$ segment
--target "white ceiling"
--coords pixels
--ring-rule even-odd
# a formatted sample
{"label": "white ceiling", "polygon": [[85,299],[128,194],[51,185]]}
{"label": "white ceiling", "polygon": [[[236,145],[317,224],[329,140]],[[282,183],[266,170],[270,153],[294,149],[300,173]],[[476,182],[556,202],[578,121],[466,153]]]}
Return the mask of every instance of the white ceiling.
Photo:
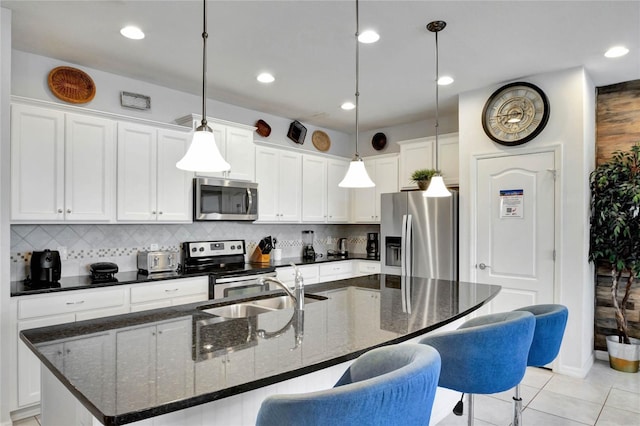
{"label": "white ceiling", "polygon": [[[448,25],[439,36],[441,74],[455,77],[453,85],[440,88],[440,115],[457,114],[457,94],[544,72],[584,66],[597,86],[640,79],[640,1],[385,1],[361,0],[360,5],[360,31],[373,27],[382,36],[378,43],[360,46],[360,131],[364,131],[418,121],[435,115],[435,37],[424,27],[432,20],[445,20]],[[339,109],[344,100],[355,100],[355,1],[233,1],[208,0],[208,92],[209,98],[349,133],[354,131],[354,113]],[[197,94],[201,94],[202,2],[187,0],[32,1],[1,0],[1,6],[13,10],[13,48]],[[147,35],[143,41],[126,40],[118,32],[126,24],[137,24]],[[623,44],[631,50],[624,58],[607,59],[602,55],[608,47]],[[269,86],[254,80],[260,71],[271,71],[277,80]]]}

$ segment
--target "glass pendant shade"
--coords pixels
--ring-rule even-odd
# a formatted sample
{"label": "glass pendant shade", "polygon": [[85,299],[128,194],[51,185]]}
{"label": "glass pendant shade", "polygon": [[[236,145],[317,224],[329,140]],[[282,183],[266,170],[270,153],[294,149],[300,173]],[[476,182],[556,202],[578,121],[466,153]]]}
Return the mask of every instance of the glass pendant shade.
{"label": "glass pendant shade", "polygon": [[426,191],[423,194],[424,197],[447,197],[452,195],[450,191],[446,187],[443,180],[443,176],[433,176],[430,181],[430,184]]}
{"label": "glass pendant shade", "polygon": [[230,164],[224,160],[217,147],[213,133],[210,128],[202,129],[201,125],[193,134],[193,139],[187,152],[181,160],[176,163],[177,168],[188,171],[201,172],[215,172],[226,171],[231,168]]}
{"label": "glass pendant shade", "polygon": [[344,178],[338,185],[339,187],[348,188],[364,188],[375,187],[375,183],[370,178],[366,170],[363,160],[358,156],[351,161],[347,172]]}

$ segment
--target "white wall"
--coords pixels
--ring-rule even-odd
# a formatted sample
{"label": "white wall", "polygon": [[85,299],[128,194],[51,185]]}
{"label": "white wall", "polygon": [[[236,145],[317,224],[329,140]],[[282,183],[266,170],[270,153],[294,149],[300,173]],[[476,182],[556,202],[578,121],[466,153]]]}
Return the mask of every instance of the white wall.
{"label": "white wall", "polygon": [[[60,103],[65,103],[54,96],[48,88],[47,79],[49,72],[57,66],[71,66],[81,69],[90,75],[96,86],[96,95],[92,101],[81,106],[91,109],[169,123],[180,117],[193,113],[201,114],[201,96],[174,90],[153,84],[65,62],[55,59],[16,50],[12,50],[12,94],[14,95]],[[207,116],[253,126],[259,118],[265,120],[272,128],[271,135],[267,138],[254,134],[256,140],[262,140],[284,146],[290,146],[318,153],[311,141],[313,131],[319,129],[325,131],[331,139],[331,147],[327,153],[350,158],[353,154],[353,140],[349,134],[317,127],[304,123],[308,130],[304,145],[296,144],[286,137],[292,118],[279,117],[221,102],[210,99],[216,95],[208,91]],[[151,109],[147,111],[125,108],[120,105],[120,91],[125,91],[143,94],[151,97]]]}
{"label": "white wall", "polygon": [[555,302],[566,305],[569,310],[569,319],[556,369],[562,373],[575,376],[585,376],[593,361],[593,312],[594,290],[592,269],[587,260],[588,246],[589,202],[588,175],[594,166],[595,128],[595,87],[582,67],[564,71],[532,76],[519,79],[538,85],[547,94],[550,104],[550,119],[544,131],[532,141],[521,147],[507,147],[496,144],[485,135],[481,123],[481,113],[487,99],[502,84],[461,94],[459,104],[460,172],[460,280],[470,280],[474,263],[472,251],[474,237],[471,233],[472,212],[471,191],[476,187],[471,171],[475,156],[519,149],[533,149],[543,147],[560,147],[561,160],[557,167],[559,174],[559,220],[557,256],[557,270]]}
{"label": "white wall", "polygon": [[[9,141],[10,135],[10,115],[9,111],[10,97],[11,67],[11,11],[0,7],[0,284],[0,335],[0,343],[4,336],[8,336],[9,314],[8,309],[10,288],[8,284],[10,280],[9,253],[10,229],[9,221],[10,213],[10,145]],[[0,369],[0,424],[10,424],[8,408],[7,385],[9,381],[7,377],[2,376],[3,369]],[[8,363],[9,352],[7,344],[0,344],[0,366]]]}

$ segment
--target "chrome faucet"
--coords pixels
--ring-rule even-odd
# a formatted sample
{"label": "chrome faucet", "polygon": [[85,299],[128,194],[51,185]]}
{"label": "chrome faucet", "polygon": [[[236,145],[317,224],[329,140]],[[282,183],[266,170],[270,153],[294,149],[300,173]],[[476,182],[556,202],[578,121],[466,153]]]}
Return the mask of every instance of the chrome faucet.
{"label": "chrome faucet", "polygon": [[294,300],[296,308],[301,311],[304,310],[304,300],[305,296],[303,278],[301,273],[295,264],[290,264],[294,267],[295,273],[295,280],[294,291],[292,292],[290,288],[285,284],[279,280],[275,278],[269,277],[261,277],[259,280],[259,285],[263,286],[267,282],[273,283],[277,285],[286,292],[288,296]]}

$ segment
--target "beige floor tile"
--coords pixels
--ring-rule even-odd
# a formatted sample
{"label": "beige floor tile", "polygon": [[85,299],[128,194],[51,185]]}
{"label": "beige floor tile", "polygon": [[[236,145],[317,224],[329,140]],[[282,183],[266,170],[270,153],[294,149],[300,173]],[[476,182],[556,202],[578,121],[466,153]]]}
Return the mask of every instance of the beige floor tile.
{"label": "beige floor tile", "polygon": [[491,424],[500,425],[508,425],[512,422],[513,410],[512,403],[508,402],[486,395],[475,395],[474,413],[474,417],[482,420]]}
{"label": "beige floor tile", "polygon": [[552,392],[600,404],[604,404],[611,387],[607,385],[598,384],[587,382],[581,379],[559,375],[554,375],[543,388],[543,390]]}
{"label": "beige floor tile", "polygon": [[[640,394],[624,391],[615,388],[611,390],[611,391],[605,403],[605,406],[613,408],[617,408],[638,413],[640,413]],[[638,416],[638,422],[640,425],[640,416]]]}
{"label": "beige floor tile", "polygon": [[587,423],[582,423],[565,418],[556,416],[529,408],[527,408],[523,411],[522,422],[523,426],[583,426]]}
{"label": "beige floor tile", "polygon": [[[461,416],[457,416],[452,413],[444,419],[439,422],[436,426],[467,426],[467,416],[466,412]],[[502,425],[495,425],[476,418],[474,421],[474,426],[504,426]]]}
{"label": "beige floor tile", "polygon": [[602,411],[595,425],[596,426],[640,426],[640,418],[637,413],[618,409],[609,406],[605,406]]}
{"label": "beige floor tile", "polygon": [[528,367],[524,377],[521,384],[540,389],[544,387],[544,386],[554,375],[552,371],[546,369],[534,367]]}
{"label": "beige floor tile", "polygon": [[25,419],[24,419],[14,422],[13,421],[13,426],[40,426],[40,424],[36,419],[35,417],[30,417]]}
{"label": "beige floor tile", "polygon": [[529,408],[579,422],[593,425],[596,421],[603,405],[560,394],[544,390],[542,390],[527,407]]}
{"label": "beige floor tile", "polygon": [[[520,394],[523,401],[523,407],[526,407],[540,390],[539,388],[532,387],[524,385],[520,385]],[[513,397],[515,394],[515,388],[507,391],[493,394],[490,394],[489,396],[511,403],[513,402]]]}

